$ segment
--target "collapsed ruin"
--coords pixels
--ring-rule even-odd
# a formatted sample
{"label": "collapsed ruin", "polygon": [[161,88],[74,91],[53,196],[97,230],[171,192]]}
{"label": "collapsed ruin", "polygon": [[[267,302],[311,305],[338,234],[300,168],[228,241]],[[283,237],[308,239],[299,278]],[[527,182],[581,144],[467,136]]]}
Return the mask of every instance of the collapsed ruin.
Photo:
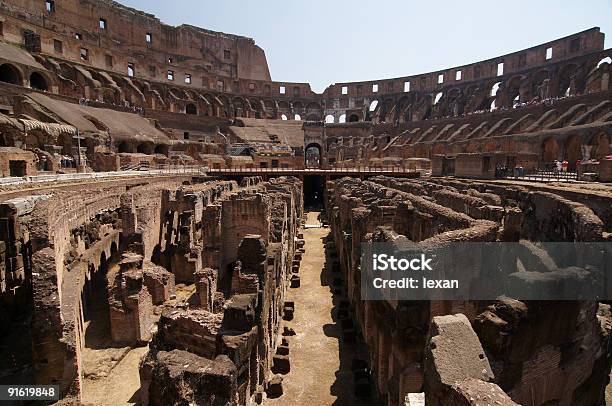
{"label": "collapsed ruin", "polygon": [[[519,404],[603,405],[605,386],[609,379],[611,361],[609,349],[611,323],[609,306],[595,301],[535,301],[523,302],[509,298],[496,301],[368,301],[361,298],[361,246],[364,241],[392,242],[405,239],[427,246],[463,242],[509,241],[531,247],[539,241],[610,241],[610,197],[604,205],[577,191],[574,199],[535,187],[449,180],[404,180],[386,177],[374,177],[367,181],[351,178],[328,182],[328,208],[332,232],[354,317],[369,348],[370,366],[377,378],[377,387],[390,404],[400,404],[409,394],[424,391],[429,405],[470,404],[470,390],[487,394],[496,393]],[[537,261],[545,261],[547,256],[543,255]]]}
{"label": "collapsed ruin", "polygon": [[[498,57],[418,75],[330,85],[319,95],[308,84],[272,81],[264,51],[250,38],[187,25],[169,26],[152,15],[109,0],[7,0],[0,3],[0,384],[58,384],[63,404],[82,404],[91,390],[87,385],[104,377],[136,348],[145,349],[138,361],[138,383],[129,388],[141,404],[251,405],[277,399],[290,404],[283,381],[294,379],[290,344],[309,335],[291,324],[295,314],[305,311],[287,293],[302,288],[301,271],[320,272],[301,266],[303,256],[325,255],[321,286],[330,271],[333,314],[342,344],[362,344],[368,356],[350,360],[352,395],[366,404],[415,405],[584,405],[603,405],[611,365],[609,304],[595,300],[565,301],[473,300],[458,301],[362,300],[361,243],[411,241],[424,248],[460,242],[513,242],[523,246],[537,270],[548,267],[537,246],[540,242],[610,242],[612,230],[612,175],[611,138],[612,128],[611,49],[604,48],[604,34],[596,27]],[[304,224],[308,208],[323,211],[318,223],[330,226],[323,253],[305,253]],[[545,185],[532,180],[566,182]]]}

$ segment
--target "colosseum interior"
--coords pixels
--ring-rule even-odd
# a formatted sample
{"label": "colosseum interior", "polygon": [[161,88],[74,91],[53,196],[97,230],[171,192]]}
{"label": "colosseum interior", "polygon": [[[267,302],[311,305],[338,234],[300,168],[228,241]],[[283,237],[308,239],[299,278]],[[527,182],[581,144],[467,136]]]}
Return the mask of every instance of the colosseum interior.
{"label": "colosseum interior", "polygon": [[[602,243],[610,271],[612,231],[612,49],[604,49],[604,34],[597,27],[487,60],[418,75],[360,82],[336,83],[316,94],[308,84],[272,81],[264,51],[253,39],[188,25],[170,26],[151,14],[108,0],[1,0],[0,5],[0,386],[50,385],[56,396],[38,403],[66,405],[333,405],[446,406],[483,405],[590,406],[612,404],[611,367],[612,295],[561,300],[527,300],[508,296],[469,300],[369,300],[364,296],[362,244],[409,241],[424,249],[456,243],[514,243],[522,248],[511,257],[522,264],[522,279],[531,286],[595,277],[588,267],[560,271],[541,243]],[[26,399],[15,399],[14,404],[34,404]]]}

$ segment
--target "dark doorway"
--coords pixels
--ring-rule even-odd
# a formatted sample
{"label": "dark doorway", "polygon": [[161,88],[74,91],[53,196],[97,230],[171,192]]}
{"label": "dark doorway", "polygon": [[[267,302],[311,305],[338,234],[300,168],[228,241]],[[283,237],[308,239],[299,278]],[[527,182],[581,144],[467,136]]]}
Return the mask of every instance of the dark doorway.
{"label": "dark doorway", "polygon": [[90,348],[106,348],[112,345],[110,322],[110,309],[108,300],[107,261],[104,251],[101,256],[99,269],[95,270],[93,266],[90,266],[89,273],[92,280],[87,280],[81,296],[83,313],[85,324],[85,347]]}
{"label": "dark doorway", "polygon": [[325,181],[324,176],[310,175],[312,176],[305,176],[304,179],[303,193],[304,199],[304,207],[306,211],[313,210],[319,210],[323,208],[324,204],[324,189]]}
{"label": "dark doorway", "polygon": [[21,85],[21,79],[20,75],[18,71],[14,66],[8,64],[4,64],[0,66],[0,82],[4,82],[16,85]]}
{"label": "dark doorway", "polygon": [[321,167],[321,145],[312,143],[314,144],[308,144],[305,150],[305,164],[306,168],[316,169]]}
{"label": "dark doorway", "polygon": [[43,76],[39,73],[37,72],[33,72],[30,76],[30,86],[32,89],[36,89],[44,91],[49,91],[47,82]]}
{"label": "dark doorway", "polygon": [[195,105],[190,103],[186,105],[186,114],[193,115],[197,115],[197,109]]}
{"label": "dark doorway", "polygon": [[13,177],[21,177],[26,176],[26,161],[20,160],[12,160],[10,161],[9,162],[9,168],[10,176]]}

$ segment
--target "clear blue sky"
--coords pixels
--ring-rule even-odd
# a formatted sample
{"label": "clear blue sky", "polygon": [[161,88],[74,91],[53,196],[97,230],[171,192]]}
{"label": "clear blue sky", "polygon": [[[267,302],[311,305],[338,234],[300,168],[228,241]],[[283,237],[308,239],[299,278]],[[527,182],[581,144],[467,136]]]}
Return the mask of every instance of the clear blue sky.
{"label": "clear blue sky", "polygon": [[190,24],[213,30],[251,37],[265,50],[272,79],[279,81],[309,82],[315,91],[320,92],[335,82],[370,80],[423,73],[486,59],[532,46],[596,26],[607,34],[606,48],[612,47],[612,0],[507,0],[503,1],[487,0],[460,1],[444,0],[369,0],[261,0],[163,0],[118,0],[123,4],[154,14],[163,22],[171,25]]}

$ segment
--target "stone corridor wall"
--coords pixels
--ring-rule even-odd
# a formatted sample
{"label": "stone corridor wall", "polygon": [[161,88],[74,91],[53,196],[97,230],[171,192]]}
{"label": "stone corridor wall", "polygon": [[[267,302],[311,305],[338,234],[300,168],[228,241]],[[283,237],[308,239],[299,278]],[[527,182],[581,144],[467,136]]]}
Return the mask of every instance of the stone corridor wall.
{"label": "stone corridor wall", "polygon": [[[609,351],[610,319],[608,306],[594,301],[550,302],[521,302],[510,298],[496,301],[370,301],[361,299],[360,253],[362,241],[394,242],[413,241],[426,249],[454,242],[514,241],[529,249],[536,241],[610,241],[611,235],[607,232],[601,219],[586,205],[557,195],[512,185],[501,186],[479,182],[470,183],[444,180],[409,180],[375,176],[369,180],[345,178],[327,183],[327,211],[354,318],[369,349],[370,363],[379,391],[388,404],[402,404],[409,393],[424,392],[429,405],[472,404],[455,401],[481,385],[468,379],[497,384],[515,403],[539,405],[584,405],[601,404],[612,361]],[[460,337],[476,336],[474,347],[461,361],[452,357],[445,359],[444,354],[463,350],[464,340],[455,337],[447,350],[435,350],[433,328],[443,320],[437,317],[459,313],[467,316],[468,328],[455,319],[447,320]],[[477,376],[479,357],[488,359],[490,376]],[[457,375],[463,364],[469,366]],[[452,386],[462,380],[464,386]]]}

